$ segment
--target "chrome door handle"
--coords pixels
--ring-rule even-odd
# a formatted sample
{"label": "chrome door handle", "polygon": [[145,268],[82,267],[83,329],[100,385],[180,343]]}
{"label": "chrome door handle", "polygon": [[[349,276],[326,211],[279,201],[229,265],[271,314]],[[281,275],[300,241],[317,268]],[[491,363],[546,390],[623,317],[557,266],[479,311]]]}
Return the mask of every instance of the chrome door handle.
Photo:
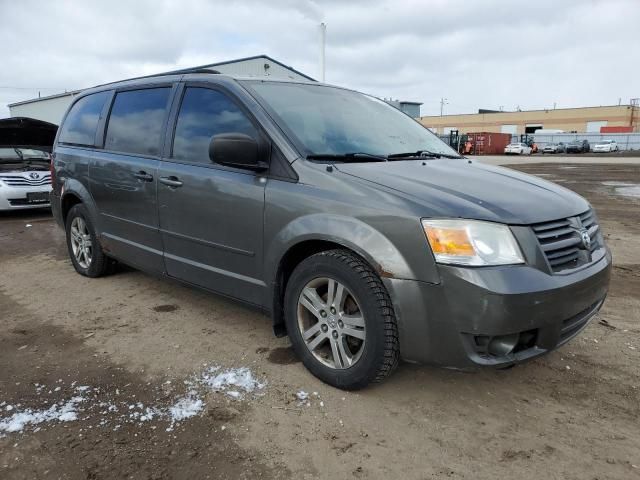
{"label": "chrome door handle", "polygon": [[174,176],[169,176],[171,177],[160,177],[159,181],[164,184],[170,187],[177,188],[182,186],[183,182],[178,179],[178,178]]}
{"label": "chrome door handle", "polygon": [[140,171],[133,174],[133,176],[138,179],[148,182],[154,181],[153,180],[153,175],[146,173],[148,172],[142,171]]}

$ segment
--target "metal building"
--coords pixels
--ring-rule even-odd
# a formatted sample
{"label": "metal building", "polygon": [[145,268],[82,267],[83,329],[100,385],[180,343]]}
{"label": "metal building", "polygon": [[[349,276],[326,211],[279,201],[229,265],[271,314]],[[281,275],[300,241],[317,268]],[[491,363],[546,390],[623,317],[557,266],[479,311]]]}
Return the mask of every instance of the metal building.
{"label": "metal building", "polygon": [[482,132],[494,132],[509,133],[513,135],[532,134],[539,130],[555,130],[559,132],[596,133],[628,133],[640,131],[640,109],[633,98],[629,105],[625,105],[550,109],[509,112],[481,110],[477,113],[439,116],[423,116],[418,119],[422,124],[438,134],[447,134],[455,129],[461,133]]}
{"label": "metal building", "polygon": [[[244,76],[266,76],[285,79],[315,81],[316,80],[297,70],[278,61],[266,55],[255,56],[189,68],[212,68],[224,74],[230,74]],[[59,125],[65,112],[72,100],[82,90],[78,90],[54,95],[22,101],[8,105],[11,117],[28,117],[52,123]],[[177,70],[165,73],[179,73],[183,70]]]}

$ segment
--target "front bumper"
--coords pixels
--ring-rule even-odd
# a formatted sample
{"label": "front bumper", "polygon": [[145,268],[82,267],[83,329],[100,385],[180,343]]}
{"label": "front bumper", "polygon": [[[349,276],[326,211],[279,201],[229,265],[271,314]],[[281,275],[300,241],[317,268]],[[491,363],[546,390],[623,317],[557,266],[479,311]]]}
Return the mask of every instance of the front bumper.
{"label": "front bumper", "polygon": [[[493,268],[464,268],[440,265],[441,283],[436,285],[417,281],[385,278],[384,282],[391,295],[398,320],[402,358],[406,361],[439,365],[452,368],[469,370],[484,366],[505,367],[531,359],[554,350],[578,334],[601,307],[607,294],[611,267],[611,256],[608,251],[601,260],[569,275],[550,275],[530,266],[517,266]],[[495,339],[514,343],[514,348],[507,353],[491,353]]]}
{"label": "front bumper", "polygon": [[0,211],[16,210],[40,208],[46,208],[50,207],[50,202],[44,202],[30,203],[27,198],[28,193],[50,193],[51,185],[26,187],[16,187],[8,186],[3,183],[0,187]]}

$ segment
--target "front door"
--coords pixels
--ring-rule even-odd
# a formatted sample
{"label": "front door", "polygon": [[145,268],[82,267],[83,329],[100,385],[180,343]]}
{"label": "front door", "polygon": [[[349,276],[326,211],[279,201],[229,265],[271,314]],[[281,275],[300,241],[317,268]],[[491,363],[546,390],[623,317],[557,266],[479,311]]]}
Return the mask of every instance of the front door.
{"label": "front door", "polygon": [[162,245],[158,225],[157,198],[157,180],[160,152],[171,92],[171,86],[117,92],[108,121],[103,151],[93,152],[89,167],[90,189],[98,210],[102,245],[107,252],[117,258],[142,269],[159,272],[163,272]]}
{"label": "front door", "polygon": [[262,270],[263,252],[263,218],[266,177],[256,173],[222,166],[211,161],[209,157],[209,142],[214,135],[224,133],[243,133],[259,139],[259,130],[240,107],[222,91],[206,87],[186,86],[175,122],[175,132],[171,152],[160,164],[158,178],[159,223],[164,247],[164,260],[167,273],[171,276],[258,305],[262,304],[265,287]]}

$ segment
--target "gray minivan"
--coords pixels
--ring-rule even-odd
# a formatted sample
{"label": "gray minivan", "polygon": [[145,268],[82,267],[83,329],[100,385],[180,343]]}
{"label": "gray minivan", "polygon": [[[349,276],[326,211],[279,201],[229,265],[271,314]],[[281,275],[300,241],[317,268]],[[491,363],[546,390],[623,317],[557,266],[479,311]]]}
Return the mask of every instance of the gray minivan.
{"label": "gray minivan", "polygon": [[601,307],[608,289],[611,258],[590,203],[571,191],[544,180],[463,158],[416,121],[376,98],[327,84],[233,77],[200,71],[141,78],[97,87],[76,96],[61,125],[54,146],[52,208],[66,235],[71,260],[78,273],[94,278],[108,273],[116,261],[246,302],[270,314],[276,336],[288,335],[298,356],[313,374],[337,388],[356,389],[390,375],[400,359],[461,369],[487,366],[505,368],[551,351],[577,335]]}

